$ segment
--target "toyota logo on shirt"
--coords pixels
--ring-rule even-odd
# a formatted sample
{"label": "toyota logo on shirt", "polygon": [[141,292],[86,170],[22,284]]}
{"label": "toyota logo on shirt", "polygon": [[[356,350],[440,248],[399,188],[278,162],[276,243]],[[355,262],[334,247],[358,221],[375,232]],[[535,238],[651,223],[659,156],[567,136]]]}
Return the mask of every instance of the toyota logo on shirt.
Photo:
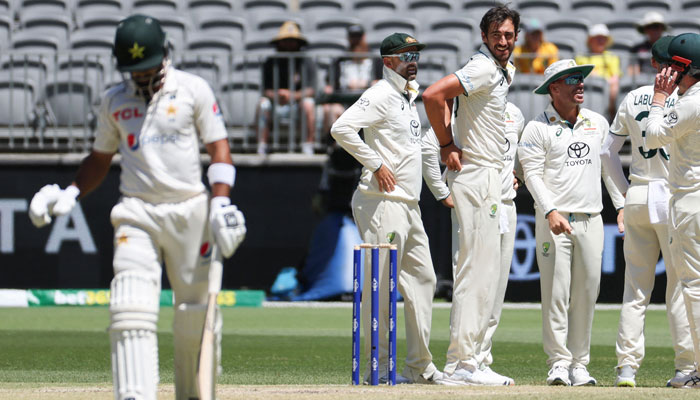
{"label": "toyota logo on shirt", "polygon": [[574,142],[569,145],[567,151],[569,158],[565,163],[566,166],[571,166],[588,165],[593,163],[590,159],[582,159],[590,154],[590,147],[586,143],[580,142]]}

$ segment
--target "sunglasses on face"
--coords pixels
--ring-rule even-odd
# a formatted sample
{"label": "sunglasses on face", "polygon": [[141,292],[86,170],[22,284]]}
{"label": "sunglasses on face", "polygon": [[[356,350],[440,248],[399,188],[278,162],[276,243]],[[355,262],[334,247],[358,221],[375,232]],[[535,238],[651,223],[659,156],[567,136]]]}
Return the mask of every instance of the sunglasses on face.
{"label": "sunglasses on face", "polygon": [[576,74],[578,75],[573,75],[565,78],[562,80],[565,84],[570,85],[577,85],[584,82],[584,78],[582,74]]}
{"label": "sunglasses on face", "polygon": [[404,52],[406,53],[402,53],[393,55],[386,55],[383,57],[395,57],[399,58],[402,62],[415,62],[419,61],[420,57],[420,53],[418,52]]}

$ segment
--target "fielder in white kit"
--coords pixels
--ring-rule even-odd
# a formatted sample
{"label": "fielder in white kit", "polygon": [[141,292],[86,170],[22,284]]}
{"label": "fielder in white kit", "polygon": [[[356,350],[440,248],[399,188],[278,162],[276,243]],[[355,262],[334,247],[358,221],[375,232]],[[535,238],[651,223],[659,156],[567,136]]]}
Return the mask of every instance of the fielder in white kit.
{"label": "fielder in white kit", "polygon": [[[500,279],[500,247],[492,244],[500,242],[499,221],[499,209],[501,194],[501,176],[505,146],[505,117],[506,97],[516,69],[509,61],[517,39],[520,18],[518,12],[503,6],[491,8],[483,17],[480,24],[482,45],[477,53],[473,55],[463,68],[431,85],[422,96],[431,125],[439,141],[441,158],[448,168],[447,178],[459,222],[459,255],[454,274],[453,301],[450,323],[450,341],[444,373],[452,379],[457,379],[473,385],[501,385],[512,380],[504,380],[502,375],[480,370],[478,356],[487,331]],[[448,103],[454,99],[453,123],[445,119]]]}
{"label": "fielder in white kit", "polygon": [[[430,254],[428,238],[425,232],[418,203],[421,189],[421,125],[415,102],[419,87],[415,80],[418,69],[419,51],[425,47],[409,34],[395,33],[383,39],[380,50],[383,61],[383,79],[364,92],[359,100],[345,111],[332,126],[331,133],[334,139],[363,165],[360,182],[352,200],[353,216],[363,241],[370,243],[391,243],[397,245],[398,288],[404,299],[406,342],[406,359],[404,371],[397,377],[397,383],[449,384],[433,364],[429,346],[432,317],[432,304],[436,282],[436,278]],[[381,301],[379,307],[379,375],[381,383],[387,381],[387,353],[388,301]],[[370,338],[370,263],[365,262],[362,302],[362,318],[365,338]],[[380,299],[388,299],[388,254],[381,252],[379,274]],[[365,354],[370,355],[370,341],[365,339]],[[358,133],[360,129],[364,129],[364,142]],[[368,376],[370,368],[366,368],[365,381]]]}
{"label": "fielder in white kit", "polygon": [[[509,101],[506,106],[505,120],[506,124],[506,151],[503,157],[504,167],[501,173],[502,182],[501,203],[499,217],[500,243],[501,255],[500,272],[496,295],[487,330],[477,357],[479,361],[479,369],[494,378],[494,384],[503,385],[515,385],[514,380],[494,372],[490,367],[493,362],[493,357],[491,353],[492,339],[499,324],[512,261],[517,221],[517,212],[514,200],[517,189],[521,183],[514,173],[516,168],[517,146],[524,127],[524,118],[519,108]],[[452,236],[453,270],[458,259],[459,245],[459,224],[449,189],[444,178],[440,173],[439,162],[439,144],[431,128],[425,134],[423,140],[423,175],[427,185],[436,199],[451,209]]]}
{"label": "fielder in white kit", "polygon": [[603,223],[600,214],[602,207],[600,149],[610,126],[604,117],[581,106],[584,100],[584,79],[593,69],[594,65],[576,65],[575,60],[565,59],[554,63],[545,70],[544,81],[533,93],[550,96],[552,101],[548,107],[525,127],[517,153],[524,172],[525,182],[535,201],[537,258],[540,275],[543,329],[543,344],[550,369],[546,381],[550,385],[595,385],[596,381],[588,372],[586,367],[590,360],[590,344],[594,309],[599,290],[603,244]]}
{"label": "fielder in white kit", "polygon": [[[99,185],[109,170],[115,152],[121,153],[121,199],[111,212],[111,220],[114,227],[114,277],[111,284],[110,315],[110,333],[115,400],[156,400],[159,379],[156,325],[158,317],[161,282],[161,266],[163,262],[174,293],[175,394],[178,400],[213,398],[215,386],[199,388],[196,380],[198,360],[206,310],[210,266],[233,254],[246,233],[243,216],[230,202],[229,193],[235,179],[225,127],[212,90],[203,79],[170,67],[165,36],[158,19],[142,15],[133,15],[121,21],[117,26],[114,49],[118,69],[126,75],[124,82],[108,90],[102,99],[93,150],[83,161],[72,184],[64,189],[48,184],[34,196],[30,205],[30,216],[37,227],[49,223],[52,215],[61,216],[69,213],[79,196],[85,196]],[[207,174],[213,196],[211,200],[203,183],[199,147],[200,138],[212,158]],[[216,330],[211,358],[218,366],[220,361],[221,316],[217,310]]]}
{"label": "fielder in white kit", "polygon": [[[695,370],[681,378],[672,380],[671,384],[675,387],[700,388],[700,375],[697,370],[700,360],[700,214],[698,206],[700,202],[700,83],[700,35],[693,33],[684,33],[673,38],[669,45],[668,50],[672,66],[663,69],[655,78],[653,99],[646,126],[645,146],[650,149],[656,149],[670,143],[669,183],[671,194],[669,209],[669,232],[670,252],[673,258],[673,264],[680,280],[689,323],[695,358]],[[673,108],[665,114],[666,99],[678,88],[678,100]]]}
{"label": "fielder in white kit", "polygon": [[[680,284],[669,250],[669,238],[667,222],[668,201],[670,196],[668,186],[668,166],[670,155],[668,148],[648,149],[644,146],[642,130],[649,112],[653,95],[653,85],[646,85],[632,91],[623,99],[604,143],[600,159],[616,185],[610,187],[614,205],[624,217],[624,225],[620,231],[625,233],[624,247],[625,263],[625,284],[616,345],[617,361],[615,386],[636,386],[635,377],[645,355],[644,338],[645,315],[654,285],[657,259],[660,250],[665,261],[667,281],[665,292],[668,319],[675,355],[675,374],[668,384],[674,379],[680,379],[694,370],[694,356],[688,321]],[[671,63],[668,48],[673,36],[666,36],[657,40],[652,47],[651,65],[659,71]],[[630,167],[630,185],[624,175],[618,153],[628,136],[631,142],[632,156]],[[675,91],[666,100],[664,107],[666,111],[673,107],[678,98]],[[621,199],[624,194],[624,209]]]}

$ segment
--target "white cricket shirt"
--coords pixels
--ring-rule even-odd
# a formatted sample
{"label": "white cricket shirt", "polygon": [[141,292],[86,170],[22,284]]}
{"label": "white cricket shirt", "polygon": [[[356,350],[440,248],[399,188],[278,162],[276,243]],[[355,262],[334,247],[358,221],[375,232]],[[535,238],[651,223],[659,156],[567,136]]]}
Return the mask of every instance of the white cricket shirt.
{"label": "white cricket shirt", "polygon": [[602,115],[581,107],[575,125],[571,128],[567,121],[563,120],[550,103],[546,110],[526,125],[518,149],[518,157],[523,169],[527,186],[543,213],[556,209],[561,212],[596,213],[602,211],[600,151],[603,139],[609,128],[608,122]]}
{"label": "white cricket shirt", "polygon": [[660,107],[651,107],[646,126],[645,145],[651,149],[655,149],[669,143],[671,155],[669,166],[669,184],[672,193],[691,192],[700,190],[700,84],[696,83],[687,90],[683,95],[679,95],[675,105],[664,118],[664,109]]}
{"label": "white cricket shirt", "polygon": [[119,151],[122,157],[120,190],[124,196],[136,197],[150,203],[180,202],[206,191],[202,179],[199,145],[199,138],[206,144],[227,138],[224,122],[212,90],[203,78],[169,67],[163,85],[147,105],[144,99],[136,94],[130,83],[124,82],[107,91],[100,107],[93,150],[111,154]]}
{"label": "white cricket shirt", "polygon": [[[657,149],[647,149],[643,143],[644,129],[650,111],[653,94],[653,84],[630,91],[619,106],[617,114],[610,128],[610,134],[630,137],[632,151],[629,178],[632,183],[646,184],[654,180],[664,180],[668,179],[669,157],[669,150],[665,146]],[[673,107],[678,99],[677,90],[668,98],[665,105],[666,110]]]}
{"label": "white cricket shirt", "polygon": [[503,158],[504,167],[501,171],[502,183],[502,200],[513,200],[516,196],[516,192],[513,188],[513,184],[515,164],[517,156],[517,150],[518,146],[524,126],[524,118],[520,109],[509,101],[506,106],[505,121],[505,138],[506,142],[505,151]]}
{"label": "white cricket shirt", "polygon": [[465,91],[455,99],[453,111],[453,130],[456,145],[463,151],[463,161],[480,166],[494,168],[501,170],[503,166],[503,157],[506,147],[504,135],[505,121],[506,96],[515,72],[515,67],[509,61],[507,68],[503,68],[492,56],[486,45],[482,45],[479,51],[473,55],[465,65],[459,70],[454,73]]}
{"label": "white cricket shirt", "polygon": [[[331,136],[364,166],[358,188],[364,193],[402,201],[417,202],[420,197],[421,185],[421,124],[415,103],[419,85],[415,80],[408,81],[396,72],[384,66],[382,79],[363,93],[361,97],[338,118],[331,128]],[[397,182],[394,192],[383,192],[379,190],[374,174],[384,164],[393,174]],[[364,142],[358,134],[359,129],[364,129]]]}

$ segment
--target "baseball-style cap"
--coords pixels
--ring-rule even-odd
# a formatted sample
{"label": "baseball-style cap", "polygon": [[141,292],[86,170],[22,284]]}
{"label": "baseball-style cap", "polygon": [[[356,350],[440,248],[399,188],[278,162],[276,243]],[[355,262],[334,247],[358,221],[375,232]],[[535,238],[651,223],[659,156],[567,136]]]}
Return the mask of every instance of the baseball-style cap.
{"label": "baseball-style cap", "polygon": [[678,56],[691,60],[691,64],[690,65],[692,69],[700,69],[700,35],[695,33],[684,33],[673,38],[669,44],[668,52],[671,57]]}
{"label": "baseball-style cap", "polygon": [[544,70],[545,81],[532,92],[536,94],[548,95],[548,85],[566,75],[577,72],[581,72],[585,78],[590,74],[594,67],[594,65],[590,64],[577,65],[574,59],[563,59],[565,60],[560,60],[552,64]]}
{"label": "baseball-style cap", "polygon": [[352,24],[354,25],[350,25],[347,29],[347,32],[349,36],[359,36],[364,35],[365,31],[363,26],[358,24]]}
{"label": "baseball-style cap", "polygon": [[667,35],[660,38],[654,43],[651,49],[653,59],[662,64],[666,64],[670,63],[671,57],[668,51],[669,46],[671,42],[674,38],[674,36]]}
{"label": "baseball-style cap", "polygon": [[394,33],[383,39],[383,40],[380,46],[380,56],[395,54],[401,50],[411,46],[415,46],[419,52],[426,47],[426,45],[418,42],[417,40],[410,35],[405,33]]}
{"label": "baseball-style cap", "polygon": [[663,26],[665,31],[668,31],[668,26],[665,22],[663,15],[661,13],[654,11],[650,11],[645,14],[642,19],[637,25],[637,31],[640,33],[644,33],[644,29],[649,26],[653,25],[658,24]]}
{"label": "baseball-style cap", "polygon": [[117,24],[113,53],[117,61],[117,69],[122,72],[142,71],[154,68],[161,64],[166,55],[165,46],[166,35],[157,19],[149,16],[139,14],[135,14],[124,19]]}
{"label": "baseball-style cap", "polygon": [[532,33],[530,32],[540,31],[540,32],[544,30],[542,25],[540,21],[535,18],[531,18],[524,22],[521,22],[521,26],[526,33]]}

